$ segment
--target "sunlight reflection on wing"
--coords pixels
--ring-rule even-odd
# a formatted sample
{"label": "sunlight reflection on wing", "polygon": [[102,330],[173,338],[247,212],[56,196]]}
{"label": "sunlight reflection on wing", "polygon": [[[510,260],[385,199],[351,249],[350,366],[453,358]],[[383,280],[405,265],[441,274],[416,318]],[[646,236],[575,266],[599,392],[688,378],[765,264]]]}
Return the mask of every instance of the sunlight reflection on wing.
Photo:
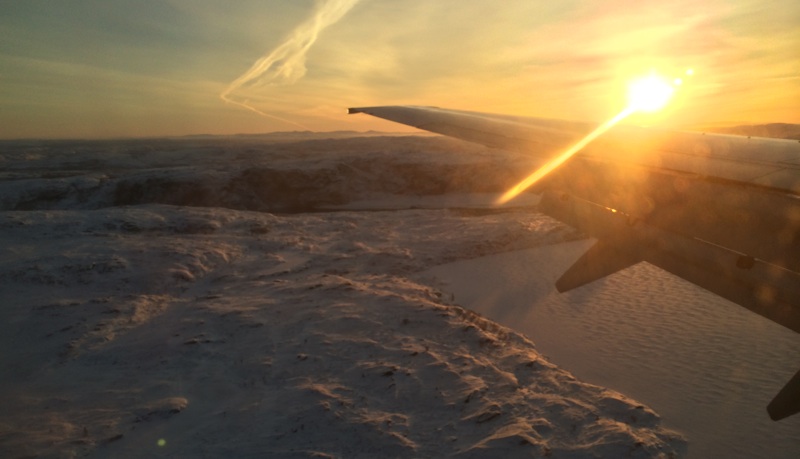
{"label": "sunlight reflection on wing", "polygon": [[[646,112],[652,112],[661,109],[668,103],[675,91],[675,87],[680,86],[684,81],[679,78],[674,79],[672,85],[662,78],[654,74],[632,81],[629,87],[629,105],[614,117],[602,124],[568,149],[535,171],[516,185],[507,191],[496,201],[496,205],[504,205],[561,165],[596,138],[624,119],[637,111]],[[688,77],[694,74],[694,69],[688,69],[685,73]]]}
{"label": "sunlight reflection on wing", "polygon": [[506,203],[528,188],[562,164],[596,138],[605,132],[620,121],[628,116],[635,111],[632,107],[627,107],[613,118],[607,121],[601,125],[567,150],[541,167],[505,193],[495,203],[501,205]]}

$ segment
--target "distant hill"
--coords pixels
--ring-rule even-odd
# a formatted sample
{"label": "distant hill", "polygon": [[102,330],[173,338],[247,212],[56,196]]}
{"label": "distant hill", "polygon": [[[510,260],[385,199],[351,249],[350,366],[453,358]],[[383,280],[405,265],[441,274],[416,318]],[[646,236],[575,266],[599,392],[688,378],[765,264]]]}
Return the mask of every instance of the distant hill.
{"label": "distant hill", "polygon": [[787,139],[800,140],[800,124],[778,123],[769,123],[771,124],[748,125],[744,125],[729,127],[719,127],[704,129],[708,132],[739,135]]}
{"label": "distant hill", "polygon": [[423,136],[430,136],[435,134],[424,132],[386,132],[369,130],[371,131],[324,131],[320,132],[310,131],[283,131],[263,133],[245,133],[228,135],[212,134],[197,134],[174,137],[180,139],[189,139],[200,140],[225,138],[251,140],[263,140],[273,142],[289,142],[309,140],[332,139],[342,139],[359,137],[408,136],[406,135]]}

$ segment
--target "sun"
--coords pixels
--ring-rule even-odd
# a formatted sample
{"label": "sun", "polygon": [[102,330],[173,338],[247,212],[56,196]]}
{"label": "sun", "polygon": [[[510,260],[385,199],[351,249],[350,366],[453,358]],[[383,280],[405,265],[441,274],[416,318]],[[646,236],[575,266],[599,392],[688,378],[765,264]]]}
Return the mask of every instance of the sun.
{"label": "sun", "polygon": [[[654,112],[666,106],[675,91],[683,83],[683,79],[677,77],[671,82],[653,73],[648,76],[634,80],[630,83],[628,95],[628,106],[615,116],[599,126],[565,151],[552,159],[502,195],[497,199],[496,204],[501,205],[508,202],[561,165],[595,139],[600,136],[618,123],[636,112]],[[694,70],[690,69],[686,71],[686,76],[694,75]]]}
{"label": "sun", "polygon": [[632,81],[629,87],[628,95],[629,101],[629,108],[634,111],[649,112],[653,112],[662,108],[667,104],[674,92],[674,88],[672,84],[666,80],[654,74]]}

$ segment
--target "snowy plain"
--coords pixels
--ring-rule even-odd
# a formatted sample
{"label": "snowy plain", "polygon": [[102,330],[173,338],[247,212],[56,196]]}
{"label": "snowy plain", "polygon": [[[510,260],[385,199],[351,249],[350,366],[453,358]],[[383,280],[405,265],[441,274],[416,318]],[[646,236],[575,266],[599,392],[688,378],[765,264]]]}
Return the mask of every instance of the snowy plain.
{"label": "snowy plain", "polygon": [[689,442],[688,458],[794,458],[800,451],[800,420],[796,417],[773,423],[766,414],[766,405],[795,372],[800,354],[800,335],[644,262],[574,291],[559,295],[554,286],[556,280],[594,241],[582,240],[450,263],[427,270],[424,276],[438,280],[443,291],[452,293],[459,304],[521,332],[536,342],[538,350],[583,380],[618,390],[647,404],[663,417],[664,425],[683,433]]}
{"label": "snowy plain", "polygon": [[[738,457],[794,457],[798,447],[796,418],[766,431],[760,415],[736,404],[746,392],[757,406],[795,370],[800,340],[788,333],[781,334],[725,303],[711,315],[671,313],[677,299],[707,304],[709,295],[644,265],[577,292],[554,299],[552,278],[585,241],[577,232],[536,212],[536,196],[525,196],[503,208],[490,207],[491,199],[533,168],[532,159],[434,136],[288,133],[274,135],[94,141],[17,141],[0,143],[0,365],[0,457],[681,457],[701,451],[730,458],[728,441],[738,433],[757,432],[757,446]],[[730,410],[727,422],[697,430],[678,418],[699,404],[687,387],[709,384]],[[704,379],[693,370],[710,362],[717,373],[733,375],[739,391],[730,395],[725,384]],[[674,372],[679,388],[636,371],[640,366]],[[679,350],[707,351],[709,362],[689,360]],[[743,332],[757,352],[740,345],[724,353],[728,342],[741,340]],[[669,391],[688,396],[667,398],[654,396]],[[765,374],[748,375],[754,361]],[[597,310],[620,303],[622,310]],[[665,319],[670,332],[655,328]],[[731,328],[752,321],[756,328]]]}

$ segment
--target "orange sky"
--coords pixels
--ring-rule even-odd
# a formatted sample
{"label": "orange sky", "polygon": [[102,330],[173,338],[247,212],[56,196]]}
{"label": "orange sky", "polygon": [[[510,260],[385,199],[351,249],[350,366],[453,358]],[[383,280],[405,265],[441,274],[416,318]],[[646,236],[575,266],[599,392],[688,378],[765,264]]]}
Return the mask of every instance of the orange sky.
{"label": "orange sky", "polygon": [[410,104],[564,119],[603,121],[624,108],[627,81],[654,70],[671,78],[692,67],[695,71],[666,109],[655,114],[632,117],[628,122],[666,126],[720,125],[777,122],[800,123],[800,3],[793,0],[776,1],[732,0],[639,2],[630,0],[535,2],[528,0],[436,0],[223,1],[209,0],[77,0],[69,2],[33,1],[3,3],[0,12],[0,138],[101,137],[247,133],[295,130],[399,130],[403,127],[365,116],[346,116],[348,106]]}

